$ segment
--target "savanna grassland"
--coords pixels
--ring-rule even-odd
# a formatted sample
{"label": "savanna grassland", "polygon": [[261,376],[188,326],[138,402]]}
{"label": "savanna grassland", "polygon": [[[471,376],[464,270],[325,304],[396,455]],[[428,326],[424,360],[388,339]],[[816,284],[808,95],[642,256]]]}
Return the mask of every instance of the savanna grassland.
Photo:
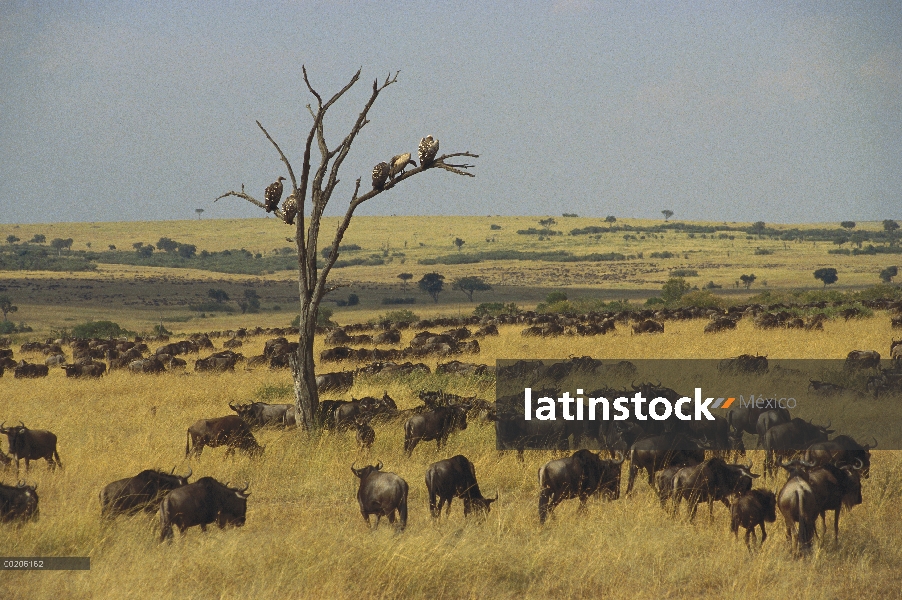
{"label": "savanna grassland", "polygon": [[[524,464],[494,449],[494,427],[480,420],[454,436],[440,454],[432,442],[420,444],[409,460],[402,455],[402,423],[376,425],[376,442],[368,457],[358,454],[352,432],[312,437],[298,430],[263,429],[257,436],[266,449],[263,459],[224,458],[224,448],[206,450],[200,459],[184,460],[185,429],[198,418],[229,414],[228,403],[260,398],[278,402],[289,386],[288,372],[238,369],[234,373],[143,376],[115,372],[96,381],[66,379],[58,368],[41,380],[0,379],[0,417],[57,433],[64,470],[50,473],[44,464],[33,465],[27,480],[38,483],[41,515],[37,523],[0,528],[0,547],[5,556],[91,556],[90,572],[4,572],[2,596],[10,598],[234,597],[442,598],[599,597],[612,598],[739,597],[782,598],[898,598],[902,589],[902,452],[875,450],[870,478],[863,482],[864,504],[843,515],[838,545],[830,534],[817,540],[811,558],[794,559],[786,542],[782,519],[768,526],[770,536],[760,552],[751,553],[729,533],[728,511],[716,505],[712,523],[702,509],[694,524],[665,514],[649,486],[641,479],[633,496],[610,502],[592,500],[585,514],[577,514],[575,501],[565,502],[546,526],[538,526],[536,470],[553,455],[549,452],[528,452]],[[824,331],[757,330],[744,318],[734,332],[704,336],[701,320],[667,322],[664,335],[634,336],[622,327],[608,336],[538,340],[521,337],[519,326],[503,326],[500,336],[483,339],[479,362],[491,363],[497,358],[540,358],[591,355],[602,360],[627,357],[724,357],[749,352],[776,358],[842,358],[850,349],[875,348],[884,352],[892,335],[888,315],[879,311],[872,318],[827,321]],[[241,530],[192,529],[169,544],[158,544],[157,518],[143,515],[101,524],[97,494],[107,482],[153,467],[172,469],[184,474],[190,465],[196,477],[210,475],[234,485],[250,482],[247,523]],[[423,475],[428,464],[461,452],[473,461],[483,493],[500,497],[485,521],[465,520],[458,500],[449,519],[431,523]],[[384,522],[375,532],[366,529],[355,502],[357,480],[348,468],[355,459],[359,464],[379,460],[410,483],[408,529],[398,535]],[[492,379],[429,375],[411,378],[358,380],[347,396],[379,395],[386,390],[402,408],[417,405],[416,390],[435,389],[492,399]],[[241,349],[247,356],[261,352],[264,339],[257,336]],[[762,484],[776,491],[782,478]],[[760,472],[761,454],[749,454]]]}

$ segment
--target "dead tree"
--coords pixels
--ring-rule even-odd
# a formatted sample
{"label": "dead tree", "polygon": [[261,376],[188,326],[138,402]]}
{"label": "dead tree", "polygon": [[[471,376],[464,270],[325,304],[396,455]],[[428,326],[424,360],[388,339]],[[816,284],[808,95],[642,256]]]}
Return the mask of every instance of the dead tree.
{"label": "dead tree", "polygon": [[[445,161],[455,157],[479,157],[469,152],[445,154],[403,172],[361,195],[361,177],[356,180],[355,188],[344,216],[340,221],[331,244],[331,250],[320,270],[317,261],[317,247],[323,213],[339,181],[338,176],[341,166],[358,134],[369,122],[367,114],[383,90],[397,81],[398,72],[381,82],[374,81],[371,95],[347,136],[334,149],[328,146],[324,133],[324,121],[327,111],[360,79],[360,69],[345,86],[324,103],[322,97],[312,86],[303,67],[304,80],[309,91],[316,98],[316,105],[306,105],[314,121],[306,138],[300,177],[296,177],[294,169],[279,145],[258,120],[257,125],[276,150],[287,170],[292,190],[281,209],[273,211],[276,216],[295,226],[295,241],[298,253],[298,280],[300,305],[299,346],[297,354],[289,357],[294,379],[297,414],[304,429],[318,428],[317,416],[319,399],[315,382],[315,366],[313,348],[318,309],[323,296],[339,286],[327,287],[327,278],[338,257],[342,239],[358,206],[428,169],[439,168],[460,175],[475,177],[466,170],[474,166],[470,164],[452,164]],[[230,191],[216,198],[235,196],[264,209],[265,204],[246,192],[243,183],[240,192]],[[314,166],[311,155],[315,138],[320,153],[318,166]],[[296,220],[290,213],[286,220],[285,207],[293,202],[297,206]],[[309,193],[309,215],[306,214]]]}

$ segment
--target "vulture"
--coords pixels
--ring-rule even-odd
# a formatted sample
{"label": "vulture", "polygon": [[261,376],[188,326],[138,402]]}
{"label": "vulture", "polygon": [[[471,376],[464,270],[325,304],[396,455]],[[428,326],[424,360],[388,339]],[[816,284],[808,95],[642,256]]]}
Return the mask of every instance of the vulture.
{"label": "vulture", "polygon": [[281,199],[283,192],[283,186],[282,181],[286,179],[280,175],[277,180],[266,188],[265,193],[265,209],[267,213],[270,213],[277,208]]}
{"label": "vulture", "polygon": [[425,168],[431,165],[437,155],[439,148],[439,141],[434,139],[432,135],[429,135],[421,139],[418,150],[418,155],[421,166]]}
{"label": "vulture", "polygon": [[389,165],[385,162],[380,162],[373,168],[372,175],[372,187],[375,189],[382,189],[389,175]]}
{"label": "vulture", "polygon": [[293,192],[285,201],[282,205],[283,218],[286,224],[290,225],[294,225],[294,220],[298,210],[298,203]]}
{"label": "vulture", "polygon": [[397,176],[402,174],[409,163],[415,167],[418,165],[411,159],[411,153],[406,153],[401,155],[393,156],[390,162],[390,168],[389,177],[393,179]]}

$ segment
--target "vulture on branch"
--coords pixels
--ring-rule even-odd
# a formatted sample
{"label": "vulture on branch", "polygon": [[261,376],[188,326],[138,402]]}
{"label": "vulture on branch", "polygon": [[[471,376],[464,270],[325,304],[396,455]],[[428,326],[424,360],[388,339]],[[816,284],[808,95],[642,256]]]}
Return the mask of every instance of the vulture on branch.
{"label": "vulture on branch", "polygon": [[372,175],[372,187],[375,189],[382,189],[389,175],[389,165],[385,162],[380,162],[373,168]]}
{"label": "vulture on branch", "polygon": [[424,168],[428,168],[434,160],[439,150],[439,141],[434,139],[432,135],[429,135],[421,139],[418,150],[418,156],[420,160],[420,165]]}
{"label": "vulture on branch", "polygon": [[267,213],[270,213],[277,208],[281,199],[283,192],[283,186],[282,181],[286,179],[280,175],[277,180],[266,188],[265,193],[265,209]]}
{"label": "vulture on branch", "polygon": [[412,165],[416,167],[417,163],[410,159],[412,154],[406,153],[404,154],[395,156],[391,159],[391,163],[389,177],[393,179],[397,176],[403,174],[404,170],[408,164]]}
{"label": "vulture on branch", "polygon": [[293,192],[285,201],[282,205],[282,210],[285,223],[289,225],[294,225],[294,220],[298,210],[298,205],[295,194]]}

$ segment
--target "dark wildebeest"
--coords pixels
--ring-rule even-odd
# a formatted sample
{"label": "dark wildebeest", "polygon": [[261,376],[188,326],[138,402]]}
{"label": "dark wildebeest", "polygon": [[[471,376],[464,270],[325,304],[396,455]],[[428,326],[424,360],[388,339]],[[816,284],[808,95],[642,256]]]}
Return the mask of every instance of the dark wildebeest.
{"label": "dark wildebeest", "polygon": [[745,540],[747,547],[751,548],[750,541],[750,535],[757,541],[755,527],[760,525],[762,533],[761,544],[766,540],[767,534],[765,527],[765,522],[775,522],[776,496],[772,491],[759,488],[747,491],[739,496],[731,505],[731,530],[738,540],[738,530],[740,526],[746,529]]}
{"label": "dark wildebeest", "polygon": [[48,376],[49,372],[48,366],[44,364],[32,364],[23,360],[18,363],[14,369],[14,378],[36,378]]}
{"label": "dark wildebeest", "polygon": [[769,429],[777,425],[790,422],[792,418],[788,410],[784,408],[777,408],[763,410],[758,418],[756,425],[757,440],[756,445],[756,449],[763,446],[766,434]]}
{"label": "dark wildebeest", "polygon": [[618,453],[618,458],[613,460],[602,460],[596,453],[583,449],[575,452],[570,456],[549,461],[539,469],[539,522],[544,523],[548,516],[561,501],[579,497],[580,510],[584,509],[590,496],[600,493],[613,501],[620,497],[620,473],[624,458],[623,454]]}
{"label": "dark wildebeest", "polygon": [[835,431],[830,428],[830,423],[825,426],[818,426],[799,418],[794,418],[789,422],[776,425],[767,430],[764,440],[765,458],[764,466],[765,476],[775,470],[774,456],[783,459],[803,451],[816,442],[827,441],[829,435]]}
{"label": "dark wildebeest", "polygon": [[580,500],[580,510],[584,509],[589,496],[601,493],[612,499],[619,499],[621,472],[621,466],[625,458],[621,453],[617,460],[603,460],[596,454],[584,448],[573,453],[570,457],[549,461],[539,469],[538,474],[540,488],[539,505],[539,515],[540,523],[544,523],[547,517],[562,500],[576,498]]}
{"label": "dark wildebeest", "polygon": [[369,423],[372,416],[371,414],[358,414],[354,421],[354,425],[356,429],[356,439],[359,450],[367,450],[372,446],[375,441],[375,431]]}
{"label": "dark wildebeest", "polygon": [[179,487],[170,492],[161,502],[159,511],[161,532],[160,541],[173,538],[172,526],[177,526],[182,534],[190,527],[199,525],[204,532],[207,525],[215,522],[221,529],[228,525],[241,526],[245,524],[249,484],[242,489],[231,488],[211,477],[204,477],[195,482]]}
{"label": "dark wildebeest", "polygon": [[20,482],[15,486],[0,485],[0,522],[9,522],[17,520],[25,521],[38,518],[38,497],[36,493],[36,485],[28,486],[24,482]]}
{"label": "dark wildebeest", "polygon": [[166,372],[165,366],[163,362],[154,356],[146,359],[138,359],[133,361],[128,364],[128,368],[130,372],[135,373],[153,374]]}
{"label": "dark wildebeest", "polygon": [[57,466],[63,468],[57,450],[57,436],[51,432],[43,430],[30,430],[20,420],[20,425],[8,428],[3,427],[4,423],[0,424],[0,434],[5,434],[8,439],[9,451],[16,463],[16,469],[19,470],[19,461],[24,458],[27,472],[31,460],[46,459],[50,468],[53,469]]}
{"label": "dark wildebeest", "polygon": [[704,450],[696,443],[680,434],[666,434],[640,439],[633,444],[630,449],[630,461],[627,492],[627,496],[631,493],[636,475],[640,469],[645,469],[648,475],[648,482],[650,486],[654,485],[654,472],[669,465],[681,463],[690,464],[697,464],[704,461]]}
{"label": "dark wildebeest", "polygon": [[185,476],[174,475],[174,470],[169,474],[157,470],[147,469],[135,476],[115,481],[105,486],[99,495],[102,517],[110,518],[122,514],[131,515],[141,511],[152,513],[157,511],[162,500],[168,492],[186,484],[193,471],[189,470]]}
{"label": "dark wildebeest", "polygon": [[819,468],[811,468],[808,473],[808,482],[811,487],[817,502],[817,507],[826,533],[825,513],[829,510],[834,510],[834,523],[835,539],[838,540],[838,526],[840,515],[840,510],[844,507],[850,509],[854,506],[862,503],[860,476],[862,462],[858,459],[854,459],[854,465],[845,464],[841,468],[831,464],[827,464]]}
{"label": "dark wildebeest", "polygon": [[661,504],[662,508],[666,508],[666,502],[673,497],[673,478],[682,468],[697,464],[694,460],[690,463],[682,463],[668,466],[661,470],[655,472],[654,477],[655,489]]}
{"label": "dark wildebeest", "polygon": [[651,333],[664,333],[664,325],[651,319],[647,319],[643,321],[632,325],[632,331],[634,334]]}
{"label": "dark wildebeest", "polygon": [[393,473],[381,471],[383,465],[381,461],[375,466],[366,466],[360,469],[355,469],[352,463],[351,470],[360,480],[357,496],[360,511],[365,521],[370,524],[369,516],[375,514],[377,518],[375,528],[379,525],[382,516],[386,516],[392,525],[395,520],[395,511],[399,512],[399,530],[403,530],[406,526],[407,520],[408,483],[399,476]]}
{"label": "dark wildebeest", "polygon": [[234,405],[229,402],[229,408],[236,412],[246,423],[252,427],[259,427],[275,425],[286,426],[286,415],[289,409],[295,405],[289,404],[271,404],[260,402],[254,402],[244,405]]}
{"label": "dark wildebeest", "polygon": [[753,434],[757,434],[757,422],[760,415],[766,409],[755,407],[736,407],[728,409],[727,418],[730,427],[736,432],[743,432]]}
{"label": "dark wildebeest", "polygon": [[841,435],[827,441],[813,444],[805,451],[804,460],[818,467],[830,464],[837,466],[844,464],[854,464],[856,459],[861,461],[860,473],[863,478],[869,478],[870,458],[870,449],[878,446],[875,438],[875,445],[859,445],[851,436]]}
{"label": "dark wildebeest", "polygon": [[233,454],[236,447],[248,452],[252,456],[260,456],[265,449],[258,444],[252,433],[248,424],[239,415],[229,415],[223,417],[208,419],[200,419],[187,429],[186,438],[186,458],[192,454],[200,458],[204,446],[216,447],[224,445],[228,446],[226,456]]}
{"label": "dark wildebeest", "polygon": [[876,369],[880,364],[880,354],[876,351],[869,351],[855,350],[848,353],[847,357],[844,364],[844,368],[851,371],[869,369]]}
{"label": "dark wildebeest", "polygon": [[365,397],[359,400],[354,400],[337,405],[334,411],[334,422],[336,427],[340,429],[354,426],[354,421],[358,415],[366,413],[369,414],[385,413],[397,409],[397,404],[385,392],[381,400],[373,397]]}
{"label": "dark wildebeest", "polygon": [[101,362],[93,362],[89,364],[69,364],[61,365],[61,367],[65,372],[67,377],[77,378],[78,377],[92,377],[99,378],[106,372],[106,365]]}
{"label": "dark wildebeest", "polygon": [[446,407],[439,407],[421,414],[413,416],[407,420],[404,426],[405,437],[404,442],[404,450],[408,458],[420,441],[436,441],[439,451],[444,446],[448,438],[454,431],[467,429],[467,412],[471,407],[467,405],[455,405]]}
{"label": "dark wildebeest", "polygon": [[697,465],[684,467],[673,478],[674,515],[678,513],[680,503],[682,499],[687,499],[690,522],[695,518],[698,502],[707,501],[709,508],[709,514],[713,520],[713,501],[720,501],[729,509],[729,496],[744,493],[752,488],[752,479],[760,476],[750,472],[751,465],[730,465],[716,457]]}
{"label": "dark wildebeest", "polygon": [[737,374],[763,374],[768,372],[769,365],[766,356],[761,356],[744,354],[737,357],[724,359],[719,362],[717,369],[722,372]]}
{"label": "dark wildebeest", "polygon": [[326,373],[316,376],[316,382],[317,388],[320,392],[325,391],[347,391],[353,386],[354,380],[354,371],[341,371],[339,372]]}
{"label": "dark wildebeest", "polygon": [[[795,546],[799,553],[809,551],[814,536],[816,519],[820,511],[816,505],[814,493],[808,481],[808,473],[804,466],[799,464],[798,460],[780,465],[789,471],[790,477],[777,495],[778,506],[786,524],[788,540],[792,543],[795,534]],[[798,528],[797,533],[795,527],[798,522]]]}
{"label": "dark wildebeest", "polygon": [[472,511],[479,511],[484,514],[489,513],[491,503],[498,499],[498,495],[492,499],[486,499],[482,495],[477,482],[473,464],[464,455],[457,455],[453,457],[431,464],[426,471],[425,480],[428,490],[430,511],[433,518],[440,517],[442,508],[447,500],[446,517],[450,514],[451,504],[454,497],[462,499],[464,503],[464,516],[468,516]]}

